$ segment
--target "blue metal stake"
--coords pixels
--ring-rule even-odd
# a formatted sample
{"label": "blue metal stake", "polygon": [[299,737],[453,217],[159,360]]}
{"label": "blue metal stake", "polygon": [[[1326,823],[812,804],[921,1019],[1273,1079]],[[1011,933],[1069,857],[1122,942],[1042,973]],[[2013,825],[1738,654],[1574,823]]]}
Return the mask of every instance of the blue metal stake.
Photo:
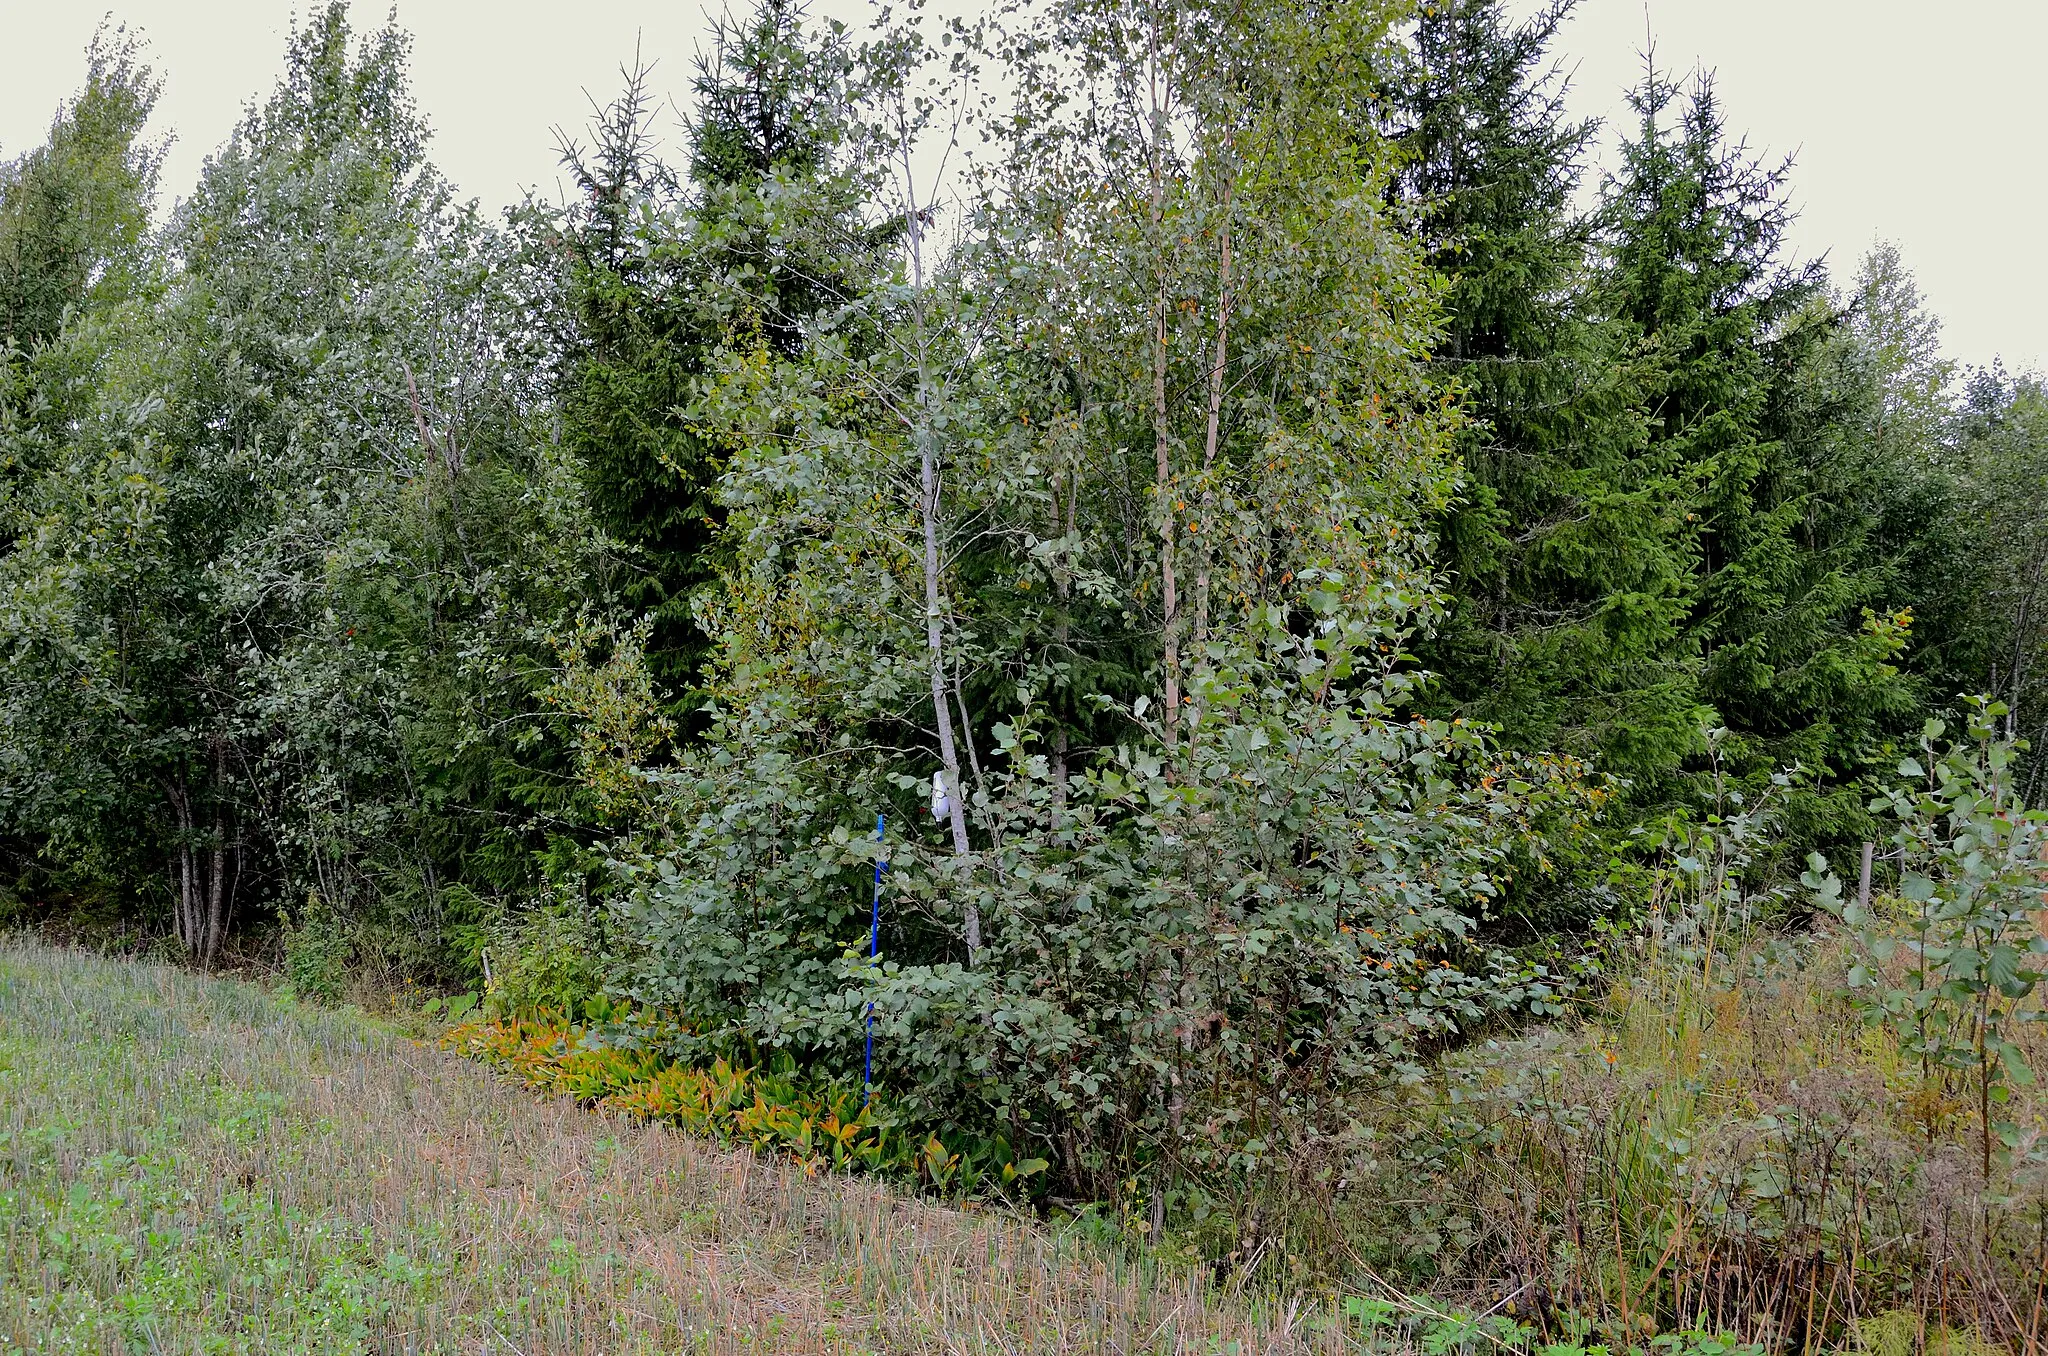
{"label": "blue metal stake", "polygon": [[[879,925],[879,904],[883,871],[887,860],[878,853],[875,868],[871,918],[870,949],[871,968],[878,955]],[[871,997],[867,1004],[863,1074],[864,1108],[871,1100],[871,1089],[874,1005]],[[878,814],[876,832],[878,849],[883,841],[885,816]]]}

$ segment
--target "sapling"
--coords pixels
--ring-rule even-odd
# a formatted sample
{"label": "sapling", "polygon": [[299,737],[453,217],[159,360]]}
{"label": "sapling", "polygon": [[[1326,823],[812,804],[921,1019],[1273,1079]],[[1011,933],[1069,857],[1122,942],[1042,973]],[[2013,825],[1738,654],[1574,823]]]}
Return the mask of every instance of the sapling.
{"label": "sapling", "polygon": [[[1890,838],[1899,866],[1897,905],[1887,908],[1844,896],[1842,883],[1815,852],[1803,877],[1818,905],[1848,924],[1863,955],[1848,973],[1850,995],[1871,1021],[1891,1028],[1903,1052],[1918,1060],[1926,1087],[1961,1073],[1974,1082],[1982,1169],[1988,1181],[1997,1140],[2009,1148],[2017,1141],[2018,1126],[1992,1119],[1993,1108],[2009,1101],[2012,1087],[2032,1082],[2033,1074],[2014,1036],[2017,1023],[2041,1019],[2041,1012],[2022,1007],[2043,976],[2040,959],[2048,947],[2033,925],[2043,901],[2040,855],[2048,812],[2025,809],[2011,782],[2021,743],[1998,732],[2005,705],[1975,697],[1964,739],[1943,745],[1945,723],[1929,719],[1922,731],[1919,756],[1906,756],[1897,764],[1898,781],[1870,801],[1872,812],[1892,816],[1899,825]],[[1909,961],[1901,976],[1888,966],[1899,954]]]}

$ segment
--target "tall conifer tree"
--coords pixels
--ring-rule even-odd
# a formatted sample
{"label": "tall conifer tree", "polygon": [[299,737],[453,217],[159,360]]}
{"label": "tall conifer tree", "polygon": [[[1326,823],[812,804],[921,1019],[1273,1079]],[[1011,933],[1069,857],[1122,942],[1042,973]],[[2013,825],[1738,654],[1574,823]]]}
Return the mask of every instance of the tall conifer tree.
{"label": "tall conifer tree", "polygon": [[1629,331],[1602,310],[1595,286],[1594,228],[1573,203],[1592,126],[1568,121],[1547,51],[1570,5],[1558,3],[1517,25],[1496,0],[1430,5],[1418,23],[1413,56],[1393,91],[1407,159],[1398,187],[1416,208],[1432,262],[1448,276],[1447,329],[1434,365],[1441,379],[1463,391],[1476,418],[1461,445],[1467,484],[1461,502],[1439,527],[1453,594],[1444,623],[1420,654],[1439,677],[1430,698],[1442,709],[1497,723],[1514,746],[1568,749],[1629,773],[1664,764],[1692,738],[1700,713],[1683,666],[1672,664],[1693,574],[1689,531],[1671,468],[1644,458],[1639,395],[1619,354]]}
{"label": "tall conifer tree", "polygon": [[714,352],[751,334],[785,357],[801,347],[805,320],[844,291],[834,237],[855,235],[854,199],[832,166],[843,115],[844,55],[836,29],[812,26],[798,0],[763,0],[746,20],[720,19],[693,83],[698,103],[686,176],[664,161],[653,131],[658,110],[645,65],[629,71],[626,87],[594,123],[592,146],[564,145],[563,158],[583,199],[567,213],[561,238],[567,247],[572,328],[567,340],[562,407],[566,441],[582,461],[596,519],[632,554],[633,573],[617,589],[622,604],[651,618],[648,663],[677,706],[686,708],[709,645],[692,620],[692,596],[716,573],[711,556],[723,517],[715,496],[720,453],[693,430],[685,414]]}
{"label": "tall conifer tree", "polygon": [[[1929,467],[1925,444],[1890,426],[1897,362],[1830,296],[1821,264],[1787,258],[1787,162],[1769,165],[1728,134],[1712,82],[1702,75],[1685,91],[1653,69],[1630,98],[1640,124],[1607,191],[1602,224],[1607,263],[1599,284],[1600,303],[1629,336],[1625,352],[1645,426],[1641,462],[1668,478],[1693,538],[1696,570],[1669,662],[1691,680],[1696,707],[1727,732],[1715,748],[1718,766],[1756,784],[1775,769],[1799,765],[1805,784],[1785,798],[1788,854],[1869,833],[1858,780],[1888,739],[1906,733],[1928,706],[1953,700],[1960,578],[1944,562],[1972,555],[1955,530],[1955,485]],[[1698,803],[1703,749],[1671,741],[1638,771],[1639,804]],[[1916,642],[1916,625],[1937,643]]]}
{"label": "tall conifer tree", "polygon": [[[1590,219],[1572,208],[1589,128],[1566,121],[1545,55],[1568,4],[1516,25],[1495,2],[1429,6],[1392,99],[1408,155],[1399,187],[1416,209],[1431,258],[1448,278],[1448,325],[1434,364],[1478,417],[1462,443],[1466,492],[1438,529],[1453,596],[1444,622],[1420,649],[1438,709],[1496,722],[1514,745],[1578,752],[1631,780],[1638,815],[1689,800],[1708,728],[1729,728],[1718,749],[1750,774],[1799,761],[1825,786],[1853,776],[1884,734],[1959,674],[1969,625],[1953,576],[1935,561],[1967,557],[1943,525],[1951,492],[1911,448],[1880,360],[1903,342],[1924,360],[1925,335],[1906,317],[1877,337],[1851,322],[1870,307],[1830,303],[1819,267],[1785,264],[1785,166],[1765,164],[1728,136],[1710,80],[1686,90],[1652,68],[1631,98],[1637,123]],[[1795,796],[1801,835],[1846,834],[1861,824],[1851,792]],[[1929,375],[1915,368],[1913,409],[1927,406]]]}

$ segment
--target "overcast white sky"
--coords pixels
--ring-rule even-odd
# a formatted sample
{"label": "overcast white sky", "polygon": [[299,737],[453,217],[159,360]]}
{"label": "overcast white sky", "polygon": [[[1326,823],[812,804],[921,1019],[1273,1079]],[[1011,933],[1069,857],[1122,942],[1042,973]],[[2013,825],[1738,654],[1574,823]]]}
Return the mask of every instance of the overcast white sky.
{"label": "overcast white sky", "polygon": [[[1825,255],[1843,276],[1876,237],[1897,241],[1944,324],[1951,354],[1964,362],[2040,367],[2048,360],[2048,244],[2041,229],[2048,198],[2042,139],[2048,132],[2048,0],[1756,0],[1582,0],[1557,49],[1573,76],[1573,108],[1620,123],[1622,90],[1639,76],[1646,31],[1653,32],[1661,66],[1715,70],[1730,123],[1761,150],[1794,154],[1795,246],[1804,256]],[[415,33],[415,91],[437,132],[433,157],[468,192],[495,206],[556,183],[553,127],[582,125],[589,93],[607,97],[636,44],[657,66],[657,85],[681,94],[706,21],[700,0],[656,4],[619,0],[399,0],[398,19]],[[102,12],[143,31],[168,82],[157,124],[176,136],[165,179],[169,193],[184,192],[248,100],[269,90],[292,17],[306,7],[281,0],[0,0],[0,156],[39,142],[54,108],[79,82],[82,52]],[[386,0],[357,0],[359,24],[381,20]],[[822,7],[851,19],[865,12],[862,0],[830,0]]]}
{"label": "overcast white sky", "polygon": [[[1640,77],[1647,26],[1661,68],[1713,71],[1730,127],[1773,156],[1793,154],[1794,247],[1806,258],[1825,254],[1836,277],[1846,279],[1875,238],[1895,241],[1945,327],[1947,348],[1960,361],[2040,368],[2048,358],[2048,232],[2048,0],[1721,0],[1583,0],[1559,36],[1558,51],[1572,81],[1571,108],[1608,121],[1609,144],[1630,118],[1621,93]],[[1525,14],[1534,0],[1514,0]]]}

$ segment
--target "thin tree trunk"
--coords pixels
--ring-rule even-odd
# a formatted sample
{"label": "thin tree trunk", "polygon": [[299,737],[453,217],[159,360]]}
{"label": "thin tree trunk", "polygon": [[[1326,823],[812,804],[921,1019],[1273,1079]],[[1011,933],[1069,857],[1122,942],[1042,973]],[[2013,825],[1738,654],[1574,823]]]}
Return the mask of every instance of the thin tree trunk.
{"label": "thin tree trunk", "polygon": [[167,784],[166,793],[173,811],[177,838],[173,854],[172,869],[174,888],[174,930],[179,942],[189,956],[196,957],[198,951],[195,864],[191,843],[193,828],[189,791],[180,772]]}
{"label": "thin tree trunk", "polygon": [[1150,159],[1150,206],[1157,275],[1153,307],[1153,420],[1155,439],[1155,489],[1160,525],[1160,560],[1163,614],[1162,635],[1165,694],[1164,732],[1169,754],[1177,751],[1181,700],[1178,594],[1175,567],[1175,541],[1178,506],[1174,500],[1167,394],[1169,300],[1168,289],[1169,267],[1164,226],[1164,146],[1167,124],[1159,87],[1158,20],[1153,16],[1149,70],[1151,96]]}
{"label": "thin tree trunk", "polygon": [[204,923],[202,965],[207,971],[212,968],[224,938],[226,915],[227,838],[225,816],[222,807],[222,792],[225,785],[225,751],[218,740],[212,750],[212,784],[214,804],[212,839],[210,849],[210,878],[207,883],[207,903]]}
{"label": "thin tree trunk", "polygon": [[[964,810],[959,760],[949,711],[943,631],[946,612],[941,587],[938,529],[940,483],[930,407],[931,384],[924,310],[921,245],[922,217],[915,200],[915,182],[910,165],[907,119],[899,113],[905,131],[903,161],[906,224],[912,275],[912,309],[918,380],[916,437],[920,456],[924,587],[930,692],[943,771],[943,786],[950,809],[950,827],[956,856],[966,856],[970,849]],[[970,898],[964,904],[963,934],[972,967],[982,947],[979,910]]]}
{"label": "thin tree trunk", "polygon": [[[1165,153],[1168,119],[1161,97],[1158,14],[1154,9],[1150,37],[1149,70],[1151,117],[1149,156],[1151,223],[1157,275],[1153,306],[1153,428],[1155,439],[1155,489],[1160,526],[1160,563],[1162,594],[1162,642],[1165,708],[1163,726],[1170,775],[1179,746],[1182,697],[1179,600],[1176,573],[1176,530],[1182,506],[1175,498],[1167,387],[1168,362],[1170,253],[1165,225]],[[1156,1247],[1163,1233],[1166,1215],[1166,1180],[1154,1181],[1149,1206],[1150,1240]],[[1149,984],[1156,1014],[1173,1016],[1171,987],[1155,977]],[[1173,1093],[1162,1073],[1155,1094],[1174,1120]],[[1167,1173],[1173,1172],[1174,1137],[1169,1133]]]}
{"label": "thin tree trunk", "polygon": [[1178,596],[1176,574],[1176,523],[1178,506],[1174,501],[1166,389],[1167,349],[1166,299],[1163,286],[1155,304],[1156,313],[1154,378],[1155,490],[1160,512],[1160,562],[1163,615],[1162,631],[1165,695],[1164,732],[1169,751],[1177,750],[1181,697]]}
{"label": "thin tree trunk", "polygon": [[[1067,500],[1063,519],[1055,502],[1055,529],[1060,531],[1070,552],[1077,538],[1078,503],[1081,487],[1079,439],[1085,438],[1087,415],[1085,397],[1077,401],[1077,441],[1072,474],[1068,477]],[[1069,734],[1063,717],[1054,732],[1052,767],[1055,829],[1067,806]],[[1070,643],[1072,584],[1070,570],[1062,567],[1055,572],[1055,584],[1059,605],[1056,640],[1059,651],[1064,656]]]}
{"label": "thin tree trunk", "polygon": [[2014,625],[2013,664],[2007,684],[2008,694],[2007,737],[2015,737],[2019,728],[2024,681],[2025,659],[2031,637],[2027,635],[2033,593],[2031,589],[2022,596]]}
{"label": "thin tree trunk", "polygon": [[188,839],[180,848],[181,874],[180,915],[178,922],[179,937],[189,958],[197,959],[198,953],[198,899],[197,864],[194,852]]}
{"label": "thin tree trunk", "polygon": [[1231,212],[1234,182],[1227,179],[1224,186],[1214,358],[1210,376],[1206,418],[1198,561],[1193,638],[1199,664],[1209,636],[1210,568],[1213,551],[1214,529],[1212,519],[1215,500],[1213,477],[1219,442],[1221,405],[1225,382],[1230,316],[1232,308],[1232,253]]}
{"label": "thin tree trunk", "polygon": [[1979,996],[1977,1043],[1980,1124],[1983,1183],[1989,1189],[1992,1163],[1992,1127],[1989,1118],[1990,1090],[1989,1067],[1990,1054],[1987,1041],[1989,990],[1985,989]]}
{"label": "thin tree trunk", "polygon": [[225,929],[226,844],[224,823],[217,811],[215,818],[213,841],[210,852],[210,874],[203,942],[202,967],[210,971],[217,957]]}
{"label": "thin tree trunk", "polygon": [[[938,503],[938,479],[935,453],[928,434],[920,438],[922,448],[924,576],[929,679],[955,855],[965,856],[970,850],[964,811],[959,762],[947,700],[943,635],[944,611],[940,583],[937,525]],[[971,966],[979,954],[981,942],[978,907],[969,899],[964,906],[964,936]]]}
{"label": "thin tree trunk", "polygon": [[986,796],[987,788],[971,728],[968,706],[964,698],[964,690],[957,648],[952,659],[953,672],[952,681],[953,696],[961,721],[961,736],[967,752],[969,769],[975,780],[978,791]]}

